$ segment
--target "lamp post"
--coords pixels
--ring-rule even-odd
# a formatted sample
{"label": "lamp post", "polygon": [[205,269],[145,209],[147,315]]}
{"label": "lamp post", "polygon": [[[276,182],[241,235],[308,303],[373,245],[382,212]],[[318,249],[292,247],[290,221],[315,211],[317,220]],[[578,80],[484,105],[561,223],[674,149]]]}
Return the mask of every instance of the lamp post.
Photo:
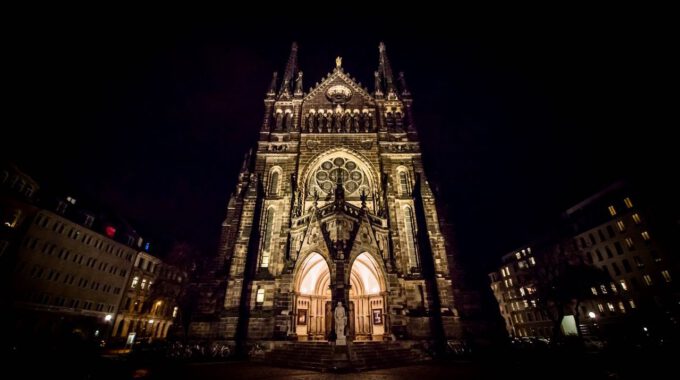
{"label": "lamp post", "polygon": [[591,310],[588,314],[588,316],[591,322],[592,330],[594,331],[590,332],[594,335],[597,335],[599,338],[599,334],[597,334],[598,327],[597,320],[596,322],[597,317],[596,313],[592,311]]}

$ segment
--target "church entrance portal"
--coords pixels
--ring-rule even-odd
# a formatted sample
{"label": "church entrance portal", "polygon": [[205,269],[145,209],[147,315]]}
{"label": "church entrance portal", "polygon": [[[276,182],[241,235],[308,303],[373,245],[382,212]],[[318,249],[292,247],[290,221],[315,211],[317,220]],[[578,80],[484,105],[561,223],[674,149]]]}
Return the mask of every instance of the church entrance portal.
{"label": "church entrance portal", "polygon": [[[298,270],[295,283],[295,331],[299,340],[325,340],[333,325],[332,317],[335,304],[331,306],[331,274],[326,260],[319,253],[312,253],[304,261]],[[384,311],[386,289],[383,275],[376,261],[367,253],[362,253],[353,262],[349,278],[350,288],[349,294],[350,302],[348,309],[348,338],[355,340],[382,340],[385,330]]]}

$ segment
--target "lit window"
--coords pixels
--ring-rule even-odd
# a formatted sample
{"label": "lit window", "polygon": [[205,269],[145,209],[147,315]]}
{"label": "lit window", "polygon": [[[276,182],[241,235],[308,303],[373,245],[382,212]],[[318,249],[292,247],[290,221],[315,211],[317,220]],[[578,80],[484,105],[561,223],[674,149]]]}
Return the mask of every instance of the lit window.
{"label": "lit window", "polygon": [[528,308],[529,307],[529,303],[528,300],[523,300],[524,308]]}
{"label": "lit window", "polygon": [[520,257],[522,257],[520,252],[516,252],[515,255],[518,260],[522,258]]}
{"label": "lit window", "polygon": [[256,299],[256,303],[261,304],[264,302],[265,294],[265,289],[264,289],[261,288],[257,290]]}
{"label": "lit window", "polygon": [[520,287],[520,292],[521,296],[525,296],[525,291],[524,287]]}
{"label": "lit window", "polygon": [[644,263],[640,258],[639,256],[634,256],[634,262],[636,263],[637,267],[642,268],[644,267]]}
{"label": "lit window", "polygon": [[135,288],[137,285],[139,281],[139,278],[138,277],[134,277],[131,284],[131,288]]}
{"label": "lit window", "polygon": [[608,301],[607,306],[609,310],[609,311],[614,312],[615,310],[614,304],[610,302],[609,303]]}
{"label": "lit window", "polygon": [[607,289],[605,285],[603,284],[604,285],[600,285],[600,290],[602,294],[607,294]]}
{"label": "lit window", "polygon": [[112,238],[115,236],[116,232],[116,228],[110,225],[109,225],[105,227],[105,232],[108,237]]}
{"label": "lit window", "polygon": [[620,286],[622,290],[627,291],[628,289],[626,281],[623,279],[622,278],[619,282]]}
{"label": "lit window", "polygon": [[612,205],[611,204],[608,208],[609,212],[611,216],[615,216],[616,215],[616,211],[614,206]]}
{"label": "lit window", "polygon": [[15,228],[21,216],[22,212],[20,209],[16,209],[12,212],[12,216],[9,219],[9,220],[4,223],[7,227],[11,228]]}
{"label": "lit window", "polygon": [[617,293],[618,291],[618,290],[614,282],[611,282],[610,285],[611,290],[612,288],[613,293]]}
{"label": "lit window", "polygon": [[633,207],[632,200],[628,197],[627,196],[624,200],[624,202],[627,208],[631,208]]}
{"label": "lit window", "polygon": [[665,281],[665,282],[670,283],[672,280],[671,276],[668,270],[662,270],[661,273]]}
{"label": "lit window", "polygon": [[619,220],[618,222],[617,220],[617,226],[619,230],[620,232],[621,230],[621,232],[625,230],[625,223],[624,225],[623,221]]}
{"label": "lit window", "polygon": [[534,257],[530,257],[529,260],[529,261],[532,266],[535,265],[536,265],[536,263]]}
{"label": "lit window", "polygon": [[631,299],[630,298],[629,303],[631,309],[635,309],[636,307],[636,305],[633,299]]}
{"label": "lit window", "polygon": [[174,319],[177,315],[178,311],[178,307],[176,305],[173,309],[172,316]]}
{"label": "lit window", "polygon": [[647,286],[651,286],[652,284],[652,280],[650,276],[646,274],[646,275],[643,276],[644,281]]}
{"label": "lit window", "polygon": [[618,304],[619,309],[621,313],[626,313],[626,310],[623,302],[621,301],[619,301]]}
{"label": "lit window", "polygon": [[605,311],[603,304],[598,304],[598,308],[601,313]]}
{"label": "lit window", "polygon": [[408,195],[409,191],[409,183],[407,174],[404,170],[399,172],[400,190],[400,195],[404,196]]}
{"label": "lit window", "polygon": [[639,215],[639,214],[636,213],[632,215],[632,218],[636,224],[640,224],[641,223],[641,219]]}
{"label": "lit window", "polygon": [[591,291],[593,295],[597,295],[598,293],[597,294],[597,289],[595,287],[591,287]]}
{"label": "lit window", "polygon": [[649,231],[643,231],[641,234],[641,235],[645,241],[649,241],[650,240],[650,236],[648,232]]}
{"label": "lit window", "polygon": [[628,248],[632,248],[634,244],[632,238],[628,237],[625,240],[628,247]]}
{"label": "lit window", "polygon": [[147,281],[146,279],[143,279],[141,283],[141,284],[140,288],[143,289],[145,289]]}
{"label": "lit window", "polygon": [[513,282],[511,277],[509,280],[508,278],[508,282],[509,286],[513,286]]}

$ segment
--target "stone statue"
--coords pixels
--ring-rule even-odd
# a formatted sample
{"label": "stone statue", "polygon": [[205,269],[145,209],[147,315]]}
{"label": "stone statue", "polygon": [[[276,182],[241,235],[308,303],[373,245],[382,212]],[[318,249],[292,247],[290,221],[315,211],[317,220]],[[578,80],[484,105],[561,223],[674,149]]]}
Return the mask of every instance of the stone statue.
{"label": "stone statue", "polygon": [[338,58],[337,56],[335,60],[336,64],[336,67],[339,68],[341,67],[342,63],[342,57],[338,56]]}
{"label": "stone statue", "polygon": [[341,336],[344,341],[345,333],[344,333],[347,320],[346,313],[341,301],[339,301],[336,307],[334,312],[335,324],[335,329],[338,340]]}
{"label": "stone statue", "polygon": [[303,82],[303,72],[299,70],[298,75],[295,81],[295,94],[302,94],[303,92],[303,85],[302,80]]}

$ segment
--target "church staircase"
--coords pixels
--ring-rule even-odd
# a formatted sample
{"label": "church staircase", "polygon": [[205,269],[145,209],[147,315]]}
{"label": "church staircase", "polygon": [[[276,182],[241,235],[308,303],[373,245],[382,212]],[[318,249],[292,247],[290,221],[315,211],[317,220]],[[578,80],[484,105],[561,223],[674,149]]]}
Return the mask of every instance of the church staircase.
{"label": "church staircase", "polygon": [[266,362],[272,365],[285,367],[309,369],[321,371],[343,372],[360,371],[372,369],[394,367],[413,364],[432,359],[419,349],[413,348],[410,344],[398,342],[352,342],[350,346],[336,346],[334,350],[328,342],[320,341],[318,342],[290,342],[267,353]]}

